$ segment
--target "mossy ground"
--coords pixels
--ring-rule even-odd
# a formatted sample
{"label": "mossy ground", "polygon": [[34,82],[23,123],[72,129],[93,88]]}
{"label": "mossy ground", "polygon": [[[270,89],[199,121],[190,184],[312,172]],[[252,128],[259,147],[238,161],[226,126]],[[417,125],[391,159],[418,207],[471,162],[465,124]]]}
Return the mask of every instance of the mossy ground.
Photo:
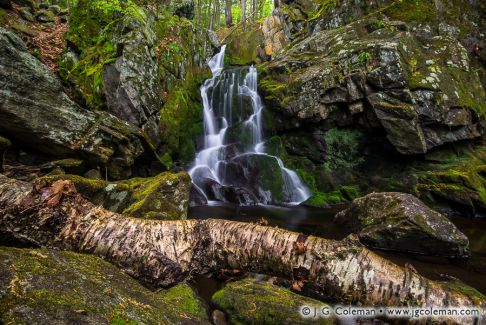
{"label": "mossy ground", "polygon": [[23,249],[0,247],[0,286],[3,293],[0,297],[0,313],[2,320],[9,324],[59,323],[66,324],[94,323],[113,324],[132,324],[207,323],[207,319],[194,295],[181,285],[172,290],[185,293],[181,303],[171,298],[172,291],[153,293],[106,261],[92,255],[85,255],[68,252],[58,252],[45,249]]}

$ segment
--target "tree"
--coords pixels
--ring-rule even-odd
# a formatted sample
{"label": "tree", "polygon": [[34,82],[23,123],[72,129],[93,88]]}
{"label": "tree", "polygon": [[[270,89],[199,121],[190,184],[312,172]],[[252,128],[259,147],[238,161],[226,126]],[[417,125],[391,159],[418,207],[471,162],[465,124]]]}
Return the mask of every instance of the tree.
{"label": "tree", "polygon": [[246,20],[246,0],[241,0],[242,15],[241,17],[242,29],[245,30]]}
{"label": "tree", "polygon": [[225,21],[226,27],[229,27],[233,26],[233,22],[232,7],[232,0],[225,0]]}

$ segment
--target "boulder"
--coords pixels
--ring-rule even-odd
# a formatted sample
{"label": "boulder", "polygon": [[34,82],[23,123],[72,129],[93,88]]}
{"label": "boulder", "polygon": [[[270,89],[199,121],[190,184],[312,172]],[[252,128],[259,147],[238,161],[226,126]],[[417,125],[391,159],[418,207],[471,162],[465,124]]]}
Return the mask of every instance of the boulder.
{"label": "boulder", "polygon": [[184,172],[174,174],[169,172],[165,172],[153,177],[147,178],[136,178],[115,182],[110,182],[99,179],[90,179],[75,175],[49,175],[36,180],[37,187],[43,187],[61,179],[71,180],[75,185],[77,191],[93,203],[102,206],[108,210],[139,218],[170,220],[179,220],[187,218],[187,212],[189,204],[189,198],[191,187],[191,181],[189,175]]}
{"label": "boulder", "polygon": [[55,18],[55,14],[51,11],[47,9],[41,9],[36,12],[35,16],[38,22],[43,23],[47,23],[54,22]]}
{"label": "boulder", "polygon": [[308,319],[301,316],[299,312],[301,307],[304,305],[311,307],[325,307],[324,303],[310,298],[304,297],[278,286],[272,284],[251,279],[246,279],[226,284],[224,288],[217,292],[212,297],[212,301],[217,307],[225,312],[228,320],[234,324],[326,324],[333,324],[333,318]]}
{"label": "boulder", "polygon": [[350,207],[335,216],[335,222],[343,226],[349,232],[356,233],[364,244],[374,248],[428,255],[461,258],[469,256],[469,242],[467,237],[461,232],[444,216],[428,207],[413,195],[395,192],[385,192],[383,193],[372,193],[353,201]]}
{"label": "boulder", "polygon": [[84,110],[72,101],[68,97],[63,91],[62,85],[43,63],[29,53],[27,48],[20,38],[11,32],[0,28],[0,78],[3,82],[0,91],[0,128],[10,139],[33,150],[61,158],[77,156],[86,161],[89,166],[107,168],[108,176],[114,179],[128,178],[131,174],[131,167],[135,164],[135,159],[143,153],[143,136],[139,129],[107,113]]}
{"label": "boulder", "polygon": [[190,288],[183,284],[166,291],[152,292],[111,264],[98,257],[87,255],[43,249],[24,249],[0,247],[0,313],[3,322],[15,324],[162,324],[209,324],[205,311]]}

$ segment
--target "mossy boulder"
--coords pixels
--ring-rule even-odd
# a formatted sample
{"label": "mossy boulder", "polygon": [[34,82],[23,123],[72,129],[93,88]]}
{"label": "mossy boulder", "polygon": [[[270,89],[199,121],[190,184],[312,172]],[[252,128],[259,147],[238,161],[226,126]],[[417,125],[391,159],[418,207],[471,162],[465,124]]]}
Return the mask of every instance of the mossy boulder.
{"label": "mossy boulder", "polygon": [[225,40],[226,46],[227,44],[226,52],[228,59],[227,63],[231,65],[248,65],[256,63],[261,63],[265,58],[265,54],[263,50],[264,44],[264,36],[260,28],[260,24],[255,24],[246,28],[249,29],[244,31],[239,28],[229,34]]}
{"label": "mossy boulder", "polygon": [[[0,247],[0,317],[5,323],[20,324],[148,324],[210,324],[202,308],[190,288],[180,285],[164,292],[152,292],[109,263],[95,256],[41,249],[24,249]],[[177,300],[173,297],[175,292],[178,296]]]}
{"label": "mossy boulder", "polygon": [[311,307],[322,307],[326,306],[322,302],[296,294],[287,289],[268,283],[250,279],[246,279],[227,284],[224,288],[214,294],[211,301],[219,308],[224,311],[232,324],[323,324],[333,324],[333,318],[309,319],[303,318],[300,314],[300,308],[304,305]]}
{"label": "mossy boulder", "polygon": [[55,14],[51,11],[46,9],[40,9],[42,10],[38,10],[35,14],[35,17],[37,21],[43,23],[47,23],[54,22],[55,18]]}
{"label": "mossy boulder", "polygon": [[186,219],[189,202],[189,194],[192,186],[190,177],[187,173],[183,172],[175,174],[169,172],[165,172],[153,177],[147,178],[134,178],[122,181],[114,182],[110,182],[98,179],[90,179],[75,175],[49,175],[36,180],[38,188],[49,185],[58,180],[63,179],[71,180],[75,185],[78,192],[95,204],[100,205],[109,210],[135,217],[152,219],[175,220]]}
{"label": "mossy boulder", "polygon": [[413,195],[394,192],[371,193],[361,198],[354,200],[350,207],[336,215],[335,222],[346,228],[349,232],[356,233],[364,244],[372,247],[387,250],[393,250],[427,255],[451,257],[469,257],[469,242],[467,237],[454,226],[446,217],[431,209]]}

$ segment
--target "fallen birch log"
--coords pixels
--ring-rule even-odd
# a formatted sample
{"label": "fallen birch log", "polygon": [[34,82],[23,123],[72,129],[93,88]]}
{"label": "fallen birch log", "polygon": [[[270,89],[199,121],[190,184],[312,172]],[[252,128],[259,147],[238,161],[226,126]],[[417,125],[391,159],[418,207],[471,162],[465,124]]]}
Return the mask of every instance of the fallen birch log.
{"label": "fallen birch log", "polygon": [[[340,302],[379,306],[404,306],[485,307],[484,297],[454,288],[446,284],[429,280],[418,274],[411,268],[403,268],[375,254],[353,239],[337,241],[304,235],[276,228],[247,223],[211,219],[205,220],[164,221],[131,218],[107,211],[92,204],[77,194],[73,184],[68,181],[59,181],[51,186],[37,189],[33,185],[0,175],[0,233],[5,241],[9,239],[34,245],[45,246],[98,255],[121,267],[127,273],[153,287],[165,287],[170,286],[192,274],[197,274],[224,269],[236,269],[280,276],[294,280],[294,285],[298,290],[304,285],[311,290]],[[471,323],[471,319],[462,318],[455,321],[463,323]]]}

